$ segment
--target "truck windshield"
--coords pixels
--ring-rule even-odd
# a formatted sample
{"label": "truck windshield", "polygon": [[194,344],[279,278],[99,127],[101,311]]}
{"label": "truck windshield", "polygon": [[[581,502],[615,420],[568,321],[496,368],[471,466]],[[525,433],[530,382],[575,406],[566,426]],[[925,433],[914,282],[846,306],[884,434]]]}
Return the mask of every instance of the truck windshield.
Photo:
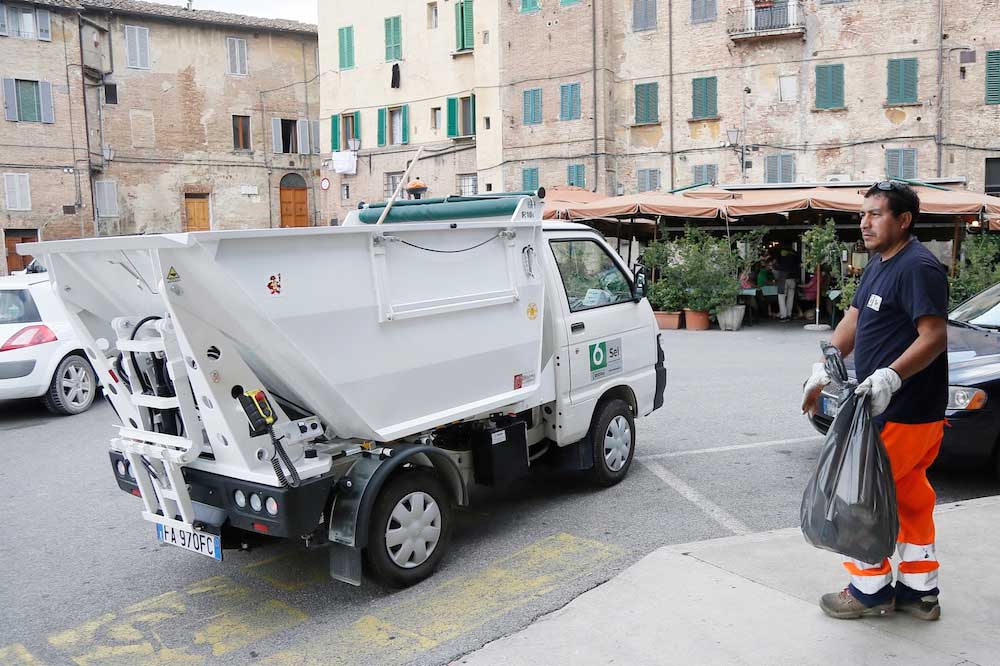
{"label": "truck windshield", "polygon": [[575,312],[625,302],[632,300],[631,284],[627,276],[601,246],[595,241],[583,239],[578,240],[552,241],[551,246],[566,292],[571,312]]}
{"label": "truck windshield", "polygon": [[41,321],[37,308],[28,290],[0,290],[0,324],[16,324],[37,322]]}

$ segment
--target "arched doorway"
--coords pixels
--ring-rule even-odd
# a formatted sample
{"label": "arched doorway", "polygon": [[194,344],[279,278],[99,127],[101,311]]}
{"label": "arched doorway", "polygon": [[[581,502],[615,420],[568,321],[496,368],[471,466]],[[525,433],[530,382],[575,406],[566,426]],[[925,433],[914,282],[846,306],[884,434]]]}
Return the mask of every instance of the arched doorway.
{"label": "arched doorway", "polygon": [[300,174],[290,173],[282,177],[280,184],[280,205],[281,227],[305,227],[309,226],[308,200],[306,182]]}

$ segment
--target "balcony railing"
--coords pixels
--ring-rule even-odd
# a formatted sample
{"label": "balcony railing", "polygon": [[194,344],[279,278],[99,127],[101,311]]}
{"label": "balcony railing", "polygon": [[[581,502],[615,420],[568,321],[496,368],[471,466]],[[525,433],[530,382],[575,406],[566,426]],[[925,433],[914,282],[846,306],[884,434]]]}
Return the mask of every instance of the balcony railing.
{"label": "balcony railing", "polygon": [[730,9],[728,13],[728,32],[732,40],[750,39],[793,34],[805,33],[804,7],[802,2],[793,0],[785,1],[775,0],[771,2],[756,2],[754,7]]}

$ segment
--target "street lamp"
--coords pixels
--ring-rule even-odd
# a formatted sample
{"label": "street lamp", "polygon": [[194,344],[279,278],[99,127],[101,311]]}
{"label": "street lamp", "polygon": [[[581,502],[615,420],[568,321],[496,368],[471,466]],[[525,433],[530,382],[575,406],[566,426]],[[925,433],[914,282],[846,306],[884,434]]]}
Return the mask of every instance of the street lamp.
{"label": "street lamp", "polygon": [[726,133],[729,146],[738,154],[740,162],[741,181],[745,183],[745,146],[743,143],[743,129],[737,128],[726,129]]}
{"label": "street lamp", "polygon": [[347,142],[348,149],[353,152],[357,152],[360,147],[360,139],[356,137],[350,137]]}

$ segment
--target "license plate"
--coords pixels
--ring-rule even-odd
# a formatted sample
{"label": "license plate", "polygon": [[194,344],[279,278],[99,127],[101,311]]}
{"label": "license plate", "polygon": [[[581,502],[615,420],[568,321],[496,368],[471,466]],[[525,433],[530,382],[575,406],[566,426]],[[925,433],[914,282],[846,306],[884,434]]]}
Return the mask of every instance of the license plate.
{"label": "license plate", "polygon": [[175,545],[193,552],[210,557],[218,561],[223,561],[220,537],[216,535],[208,534],[157,524],[157,538],[159,542]]}
{"label": "license plate", "polygon": [[822,399],[822,412],[826,415],[835,418],[839,411],[839,406],[838,402],[835,398],[824,396]]}

